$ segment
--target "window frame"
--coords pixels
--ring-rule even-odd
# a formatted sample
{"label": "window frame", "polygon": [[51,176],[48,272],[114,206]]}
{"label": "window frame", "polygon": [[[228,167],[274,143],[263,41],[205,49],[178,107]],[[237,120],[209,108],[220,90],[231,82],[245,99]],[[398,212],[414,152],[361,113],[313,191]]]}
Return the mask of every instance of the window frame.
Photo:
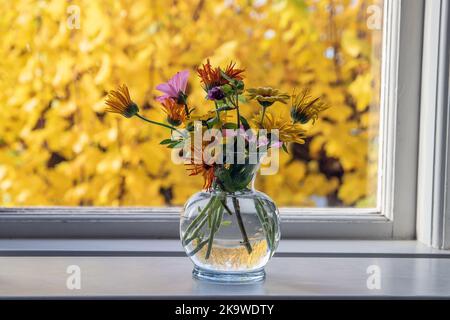
{"label": "window frame", "polygon": [[450,42],[448,38],[450,31],[450,4],[445,0],[426,1],[425,12],[424,43],[423,50],[423,68],[421,93],[421,109],[420,130],[417,211],[417,237],[419,241],[436,248],[445,249],[450,249],[450,195],[449,191],[450,177],[450,50]]}
{"label": "window frame", "polygon": [[[416,201],[419,131],[419,119],[424,1],[420,0],[385,0],[384,11],[382,78],[380,128],[380,154],[379,204],[377,209],[319,208],[281,208],[282,234],[283,238],[298,239],[304,238],[321,239],[337,238],[348,239],[416,239]],[[179,230],[179,215],[182,208],[110,208],[88,207],[24,207],[22,208],[0,208],[0,238],[177,238]]]}

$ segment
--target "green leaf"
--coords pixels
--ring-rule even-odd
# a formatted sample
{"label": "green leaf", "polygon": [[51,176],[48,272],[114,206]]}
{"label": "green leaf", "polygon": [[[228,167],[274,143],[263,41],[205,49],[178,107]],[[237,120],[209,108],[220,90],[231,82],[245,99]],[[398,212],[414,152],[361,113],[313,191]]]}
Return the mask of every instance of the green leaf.
{"label": "green leaf", "polygon": [[221,88],[224,94],[227,95],[232,94],[233,92],[233,88],[228,84],[224,84],[226,85],[221,86]]}
{"label": "green leaf", "polygon": [[218,121],[217,117],[215,117],[206,121],[206,125],[208,128],[209,129],[213,128],[214,125],[218,123]]}
{"label": "green leaf", "polygon": [[241,115],[240,118],[240,120],[242,124],[243,125],[245,130],[251,129],[250,128],[250,126],[247,120],[244,116]]}
{"label": "green leaf", "polygon": [[218,112],[223,111],[228,111],[233,110],[236,108],[226,105],[222,107],[220,107],[216,110],[220,111]]}
{"label": "green leaf", "polygon": [[181,140],[177,141],[172,141],[169,145],[168,143],[167,148],[171,148],[169,149],[175,148],[179,148],[183,146],[185,142],[185,140]]}
{"label": "green leaf", "polygon": [[288,155],[289,153],[289,152],[285,143],[283,143],[282,146],[283,151],[285,151]]}
{"label": "green leaf", "polygon": [[238,98],[239,102],[243,103],[247,103],[248,101],[248,99],[243,95],[239,95]]}
{"label": "green leaf", "polygon": [[224,129],[235,129],[233,130],[237,129],[237,125],[234,123],[225,123],[223,126]]}
{"label": "green leaf", "polygon": [[173,142],[171,139],[165,139],[161,141],[160,144],[163,145],[169,144]]}

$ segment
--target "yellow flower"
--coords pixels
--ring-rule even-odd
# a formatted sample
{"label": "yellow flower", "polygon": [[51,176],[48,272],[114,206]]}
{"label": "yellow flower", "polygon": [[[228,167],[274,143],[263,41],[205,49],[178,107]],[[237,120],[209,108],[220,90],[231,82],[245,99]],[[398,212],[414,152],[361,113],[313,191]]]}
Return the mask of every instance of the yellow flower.
{"label": "yellow flower", "polygon": [[297,95],[293,94],[292,99],[291,113],[291,117],[294,123],[300,122],[301,124],[305,124],[311,120],[313,120],[313,125],[318,118],[318,114],[328,108],[319,98],[312,98],[309,94],[309,89],[304,89],[301,94]]}
{"label": "yellow flower", "polygon": [[[201,115],[191,115],[189,119],[190,122],[197,121],[207,122],[212,121],[217,118],[217,111],[213,110]],[[222,111],[223,112],[219,112],[220,120],[221,123],[224,123],[228,121],[228,120],[233,117],[227,113]]]}
{"label": "yellow flower", "polygon": [[112,90],[108,93],[105,104],[109,106],[105,109],[106,112],[117,113],[122,115],[127,118],[130,118],[138,113],[139,109],[137,105],[131,100],[130,96],[129,91],[126,85],[121,85],[123,86],[119,86],[117,90]]}
{"label": "yellow flower", "polygon": [[205,114],[201,115],[191,115],[190,119],[192,120],[199,121],[206,121],[215,117],[216,117],[216,112],[214,111],[210,111]]}
{"label": "yellow flower", "polygon": [[298,124],[292,123],[278,115],[275,115],[271,113],[267,113],[261,123],[261,115],[257,115],[253,120],[254,125],[259,128],[266,129],[269,134],[271,130],[278,130],[278,137],[281,142],[286,143],[292,142],[300,144],[304,144],[305,135],[306,131]]}
{"label": "yellow flower", "polygon": [[279,91],[280,90],[269,87],[261,87],[257,88],[247,89],[248,94],[248,98],[251,100],[256,99],[259,103],[259,104],[265,108],[270,106],[276,102],[280,102],[286,104],[286,101],[291,97],[287,94]]}

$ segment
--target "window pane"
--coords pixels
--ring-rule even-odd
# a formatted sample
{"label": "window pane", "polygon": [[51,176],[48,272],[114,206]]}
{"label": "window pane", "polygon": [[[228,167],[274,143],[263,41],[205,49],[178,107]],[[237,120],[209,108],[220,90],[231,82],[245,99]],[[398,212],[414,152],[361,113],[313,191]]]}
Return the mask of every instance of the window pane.
{"label": "window pane", "polygon": [[[226,65],[231,59],[246,70],[246,87],[269,85],[288,92],[295,88],[309,87],[314,95],[322,95],[330,108],[321,115],[304,145],[291,145],[288,154],[281,152],[280,169],[277,175],[258,177],[257,187],[272,197],[279,206],[308,207],[375,207],[377,198],[379,127],[382,0],[228,0],[222,1],[186,0],[169,2],[165,0],[103,1],[81,0],[76,2],[16,0],[7,2],[0,18],[0,47],[2,58],[0,62],[0,100],[3,104],[0,114],[0,206],[153,206],[182,205],[190,195],[201,189],[202,177],[188,177],[184,166],[172,164],[170,152],[158,142],[168,137],[165,129],[151,126],[137,120],[104,113],[105,92],[125,82],[146,117],[164,122],[165,116],[155,98],[158,94],[154,87],[180,70],[188,69],[192,72],[188,89],[190,102],[198,112],[206,111],[211,105],[204,100],[204,93],[195,75],[195,68],[209,57],[214,64]],[[251,103],[241,109],[248,115],[258,110],[258,105]],[[276,112],[289,112],[289,106],[278,104]]]}

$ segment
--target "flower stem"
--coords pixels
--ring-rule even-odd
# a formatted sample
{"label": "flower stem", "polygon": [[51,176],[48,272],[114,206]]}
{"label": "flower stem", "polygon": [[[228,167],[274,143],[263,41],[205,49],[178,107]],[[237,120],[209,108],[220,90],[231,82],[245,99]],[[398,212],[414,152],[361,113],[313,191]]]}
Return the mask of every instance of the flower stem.
{"label": "flower stem", "polygon": [[210,256],[212,250],[214,239],[215,234],[218,230],[220,225],[220,221],[218,226],[218,223],[219,217],[221,220],[220,213],[220,207],[217,212],[215,209],[212,214],[209,239],[207,249],[205,256],[205,260],[208,260]]}
{"label": "flower stem", "polygon": [[[198,232],[207,220],[205,219],[208,215],[208,211],[210,207],[214,205],[217,200],[217,196],[216,198],[215,196],[210,199],[206,205],[198,215],[191,223],[186,230],[183,236],[182,240],[184,245],[188,244],[190,242],[196,237]],[[191,234],[192,231],[192,236]]]}
{"label": "flower stem", "polygon": [[210,239],[205,239],[207,240],[204,240],[198,244],[196,248],[187,254],[188,256],[192,256],[196,254],[198,252],[207,244],[208,244],[209,240]]}
{"label": "flower stem", "polygon": [[267,107],[263,107],[263,110],[261,119],[260,123],[262,127],[263,123]]}
{"label": "flower stem", "polygon": [[187,117],[191,116],[190,115],[189,109],[187,103],[184,103],[184,107],[185,111]]}
{"label": "flower stem", "polygon": [[244,244],[246,248],[248,253],[251,254],[252,250],[251,244],[250,244],[241,215],[239,203],[237,198],[236,197],[232,197],[233,204],[235,211],[238,224],[239,227],[243,238],[243,244]]}
{"label": "flower stem", "polygon": [[273,254],[274,248],[275,234],[275,230],[272,226],[272,220],[265,209],[260,200],[254,198],[254,202],[257,215],[259,219],[265,235],[268,246],[271,252],[271,254]]}
{"label": "flower stem", "polygon": [[148,119],[142,116],[138,113],[135,115],[142,120],[148,122],[152,124],[158,125],[172,130],[176,131],[182,135],[183,137],[184,135],[184,134],[176,128],[172,126],[162,123]]}
{"label": "flower stem", "polygon": [[241,129],[240,128],[240,120],[239,103],[238,94],[236,90],[236,103],[235,107],[236,106],[237,122],[237,130]]}
{"label": "flower stem", "polygon": [[217,121],[220,125],[221,121],[220,116],[220,111],[217,103],[215,100],[215,108]]}

